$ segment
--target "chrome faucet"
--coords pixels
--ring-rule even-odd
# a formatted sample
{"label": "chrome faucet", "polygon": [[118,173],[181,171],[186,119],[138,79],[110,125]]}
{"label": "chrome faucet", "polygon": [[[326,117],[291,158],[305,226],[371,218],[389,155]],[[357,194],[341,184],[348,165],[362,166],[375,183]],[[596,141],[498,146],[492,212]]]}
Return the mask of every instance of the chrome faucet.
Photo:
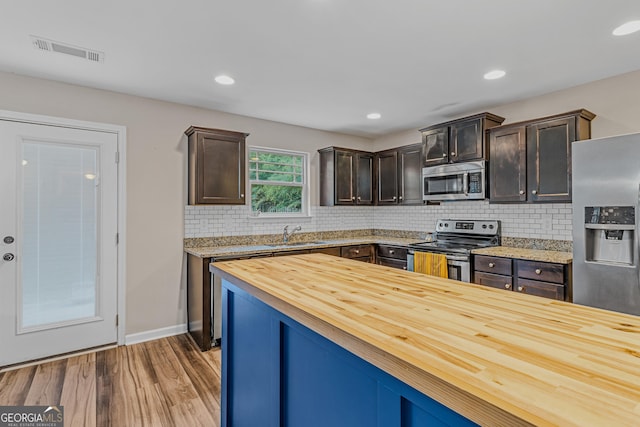
{"label": "chrome faucet", "polygon": [[285,225],[283,232],[283,240],[284,244],[287,244],[289,240],[290,237],[296,232],[301,230],[302,229],[300,225],[299,225],[296,227],[290,232],[288,230],[288,225]]}

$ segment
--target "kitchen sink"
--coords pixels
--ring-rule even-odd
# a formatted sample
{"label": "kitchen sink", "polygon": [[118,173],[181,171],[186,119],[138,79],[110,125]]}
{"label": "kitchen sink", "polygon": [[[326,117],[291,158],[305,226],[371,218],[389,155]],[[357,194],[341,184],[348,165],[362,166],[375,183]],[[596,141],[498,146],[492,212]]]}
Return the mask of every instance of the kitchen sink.
{"label": "kitchen sink", "polygon": [[284,248],[288,247],[305,246],[321,244],[325,244],[328,242],[320,241],[312,241],[308,242],[299,242],[274,244],[266,245],[275,248]]}

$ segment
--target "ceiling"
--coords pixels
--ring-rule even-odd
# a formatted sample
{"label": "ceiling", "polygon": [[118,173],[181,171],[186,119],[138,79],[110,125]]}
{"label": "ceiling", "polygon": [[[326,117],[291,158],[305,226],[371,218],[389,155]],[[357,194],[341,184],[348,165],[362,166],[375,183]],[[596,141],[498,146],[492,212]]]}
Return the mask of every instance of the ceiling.
{"label": "ceiling", "polygon": [[[372,138],[392,132],[421,127],[529,97],[640,69],[640,32],[622,37],[611,36],[612,29],[624,22],[640,18],[640,3],[636,0],[393,0],[111,0],[3,1],[0,25],[0,70],[196,106],[297,125]],[[30,35],[104,52],[104,62],[97,63],[66,55],[40,51],[33,47]],[[483,80],[483,74],[498,67],[508,73],[500,80]],[[237,83],[226,87],[215,83],[214,76],[228,73]],[[369,121],[365,114],[378,111],[383,118]]]}

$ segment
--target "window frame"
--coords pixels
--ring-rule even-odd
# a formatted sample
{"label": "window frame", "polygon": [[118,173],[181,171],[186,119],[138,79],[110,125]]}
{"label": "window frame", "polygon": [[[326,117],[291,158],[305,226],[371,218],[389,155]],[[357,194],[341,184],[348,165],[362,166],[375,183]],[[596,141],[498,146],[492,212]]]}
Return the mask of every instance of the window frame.
{"label": "window frame", "polygon": [[[253,218],[260,218],[264,219],[271,218],[294,218],[309,217],[310,207],[310,189],[309,174],[310,164],[309,160],[310,156],[308,152],[252,145],[247,147],[247,177],[249,201],[248,206],[249,216]],[[250,156],[252,151],[256,151],[276,154],[296,156],[302,157],[302,181],[301,185],[294,182],[290,183],[278,182],[277,185],[283,185],[301,187],[301,211],[292,213],[278,212],[280,213],[256,212],[253,211],[253,199],[252,188],[253,184],[269,185],[269,182],[253,180],[251,175]]]}

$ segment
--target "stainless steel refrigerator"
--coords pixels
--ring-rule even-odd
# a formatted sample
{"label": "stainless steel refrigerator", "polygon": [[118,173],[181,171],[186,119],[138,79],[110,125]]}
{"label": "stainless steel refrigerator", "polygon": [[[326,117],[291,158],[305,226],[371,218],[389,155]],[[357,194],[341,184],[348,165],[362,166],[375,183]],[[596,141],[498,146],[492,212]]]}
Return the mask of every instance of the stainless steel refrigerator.
{"label": "stainless steel refrigerator", "polygon": [[638,219],[640,212],[640,133],[576,142],[572,143],[573,221],[573,299],[575,303],[627,313],[640,315],[640,285]]}

